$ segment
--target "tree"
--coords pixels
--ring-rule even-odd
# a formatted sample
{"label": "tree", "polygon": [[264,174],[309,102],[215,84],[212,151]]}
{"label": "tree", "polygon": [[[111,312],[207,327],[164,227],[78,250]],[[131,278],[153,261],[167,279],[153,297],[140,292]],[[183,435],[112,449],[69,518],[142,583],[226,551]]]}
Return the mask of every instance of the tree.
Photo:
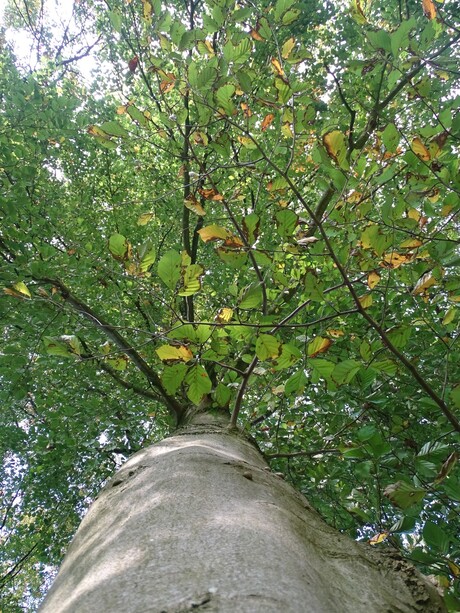
{"label": "tree", "polygon": [[[460,375],[456,349],[460,287],[458,248],[459,179],[458,28],[454,3],[423,1],[327,3],[284,0],[273,3],[121,1],[75,3],[71,15],[50,11],[45,4],[12,2],[7,15],[9,26],[29,29],[35,66],[23,67],[6,42],[2,43],[1,181],[2,379],[3,586],[5,603],[13,611],[36,605],[90,501],[115,469],[138,450],[143,458],[188,437],[207,437],[220,467],[225,439],[233,441],[239,481],[230,480],[235,497],[243,507],[245,487],[263,483],[280,496],[293,496],[278,477],[266,475],[236,431],[252,435],[272,467],[306,495],[329,525],[365,542],[361,566],[371,572],[375,548],[398,552],[436,578],[450,610],[459,609],[458,506],[460,483],[456,464],[459,439]],[[101,494],[101,501],[130,468],[129,462]],[[185,437],[148,447],[176,429]],[[332,532],[338,550],[354,546]],[[177,480],[189,492],[193,477]],[[395,577],[393,596],[405,590]],[[317,522],[306,510],[302,521]]]}

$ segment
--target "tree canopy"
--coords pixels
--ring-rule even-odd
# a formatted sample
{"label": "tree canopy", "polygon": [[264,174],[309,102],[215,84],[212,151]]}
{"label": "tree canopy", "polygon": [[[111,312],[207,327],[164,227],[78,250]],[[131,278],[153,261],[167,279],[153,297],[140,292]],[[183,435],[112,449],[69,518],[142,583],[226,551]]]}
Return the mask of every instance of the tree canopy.
{"label": "tree canopy", "polygon": [[[459,57],[460,26],[455,2],[428,0],[279,0],[273,4],[262,0],[82,0],[70,3],[9,0],[0,39],[0,254],[2,345],[0,351],[0,435],[2,492],[0,565],[3,600],[11,611],[33,610],[90,501],[113,470],[138,449],[165,436],[196,407],[229,412],[230,425],[243,427],[257,442],[273,466],[306,495],[329,524],[374,547],[395,547],[439,582],[450,610],[460,610],[459,514],[460,370],[458,355],[460,284],[459,224],[460,188],[458,153],[460,137]],[[9,43],[12,33],[26,42],[19,47]]]}

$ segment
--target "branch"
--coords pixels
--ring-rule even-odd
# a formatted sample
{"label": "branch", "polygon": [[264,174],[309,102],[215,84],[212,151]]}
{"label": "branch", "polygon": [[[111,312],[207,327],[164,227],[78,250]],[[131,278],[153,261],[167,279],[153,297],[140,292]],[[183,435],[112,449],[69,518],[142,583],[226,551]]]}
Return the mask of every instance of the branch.
{"label": "branch", "polygon": [[122,351],[128,356],[138,369],[138,370],[144,374],[153,387],[157,389],[162,400],[174,417],[178,420],[183,412],[183,407],[172,397],[167,393],[158,375],[145,361],[140,355],[118,331],[116,327],[111,325],[98,315],[87,305],[72,295],[72,294],[65,284],[58,280],[44,278],[40,278],[36,280],[53,285],[59,289],[63,298],[74,310],[82,315],[90,321],[96,327],[102,330],[107,337]]}
{"label": "branch", "polygon": [[342,452],[338,449],[319,449],[317,450],[310,450],[288,453],[282,453],[264,454],[264,457],[268,460],[279,458],[309,457],[322,454],[334,453],[335,454],[339,454]]}

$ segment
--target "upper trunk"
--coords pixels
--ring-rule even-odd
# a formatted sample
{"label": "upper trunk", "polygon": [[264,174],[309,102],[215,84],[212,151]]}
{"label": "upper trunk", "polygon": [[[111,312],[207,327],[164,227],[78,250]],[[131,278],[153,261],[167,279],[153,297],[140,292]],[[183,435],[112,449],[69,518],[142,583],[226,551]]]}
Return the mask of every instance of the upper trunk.
{"label": "upper trunk", "polygon": [[216,424],[187,426],[173,436],[134,455],[104,488],[84,519],[70,547],[60,571],[41,608],[41,613],[179,612],[200,609],[222,613],[292,612],[351,613],[441,612],[445,610],[437,593],[408,563],[394,555],[385,555],[353,541],[326,525],[303,497],[279,477],[270,472],[259,451],[241,435]]}

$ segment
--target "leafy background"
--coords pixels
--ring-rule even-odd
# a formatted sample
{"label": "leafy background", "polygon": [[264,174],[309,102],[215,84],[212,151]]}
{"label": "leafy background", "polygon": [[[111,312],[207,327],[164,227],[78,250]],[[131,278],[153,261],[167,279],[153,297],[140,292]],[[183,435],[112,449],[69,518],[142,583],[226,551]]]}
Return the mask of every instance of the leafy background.
{"label": "leafy background", "polygon": [[[208,401],[213,411],[226,409],[256,439],[271,465],[308,497],[328,523],[373,547],[398,549],[438,584],[451,611],[459,610],[459,475],[458,468],[460,381],[457,338],[460,288],[458,240],[460,119],[458,89],[459,23],[455,2],[423,0],[329,2],[280,0],[276,3],[216,1],[160,4],[157,0],[76,2],[70,12],[50,2],[8,2],[0,42],[0,124],[1,384],[2,509],[0,514],[2,610],[35,610],[82,516],[103,482],[131,453],[169,433],[182,407]],[[28,55],[7,41],[26,34]]]}

